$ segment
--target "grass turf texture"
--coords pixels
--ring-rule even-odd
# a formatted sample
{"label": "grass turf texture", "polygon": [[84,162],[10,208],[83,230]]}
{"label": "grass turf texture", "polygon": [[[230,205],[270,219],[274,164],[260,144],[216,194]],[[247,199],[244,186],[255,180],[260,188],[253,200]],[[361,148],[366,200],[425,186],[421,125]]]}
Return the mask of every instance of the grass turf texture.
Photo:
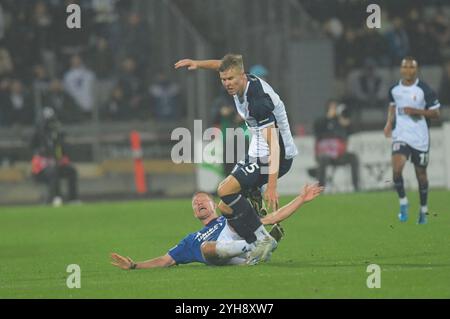
{"label": "grass turf texture", "polygon": [[[449,214],[450,192],[434,190],[430,194],[430,215],[428,225],[417,225],[418,200],[416,192],[410,192],[410,221],[401,225],[397,219],[398,201],[394,192],[365,193],[340,195],[326,195],[307,205],[284,223],[286,235],[269,263],[250,267],[231,266],[213,267],[197,264],[183,265],[166,269],[124,271],[109,265],[109,252],[116,252],[141,261],[163,254],[188,233],[199,229],[201,224],[193,218],[189,200],[164,200],[89,204],[59,208],[43,207],[2,207],[0,213],[0,298],[450,298],[450,257]],[[66,267],[70,264],[78,264],[81,268],[81,289],[67,289],[66,284],[67,274]],[[368,289],[366,268],[371,262],[381,266],[381,289]],[[283,198],[282,203],[287,203],[290,198]]]}

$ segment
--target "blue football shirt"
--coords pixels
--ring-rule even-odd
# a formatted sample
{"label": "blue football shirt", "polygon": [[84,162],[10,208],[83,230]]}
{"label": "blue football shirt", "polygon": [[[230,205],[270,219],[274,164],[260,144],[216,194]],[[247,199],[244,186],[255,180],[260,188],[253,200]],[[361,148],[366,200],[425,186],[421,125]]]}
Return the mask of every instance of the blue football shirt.
{"label": "blue football shirt", "polygon": [[206,262],[201,253],[201,243],[208,241],[216,241],[222,231],[226,225],[226,218],[222,216],[212,221],[199,231],[194,233],[189,234],[179,242],[176,246],[169,250],[168,254],[172,257],[177,264],[185,264],[195,262],[206,263]]}

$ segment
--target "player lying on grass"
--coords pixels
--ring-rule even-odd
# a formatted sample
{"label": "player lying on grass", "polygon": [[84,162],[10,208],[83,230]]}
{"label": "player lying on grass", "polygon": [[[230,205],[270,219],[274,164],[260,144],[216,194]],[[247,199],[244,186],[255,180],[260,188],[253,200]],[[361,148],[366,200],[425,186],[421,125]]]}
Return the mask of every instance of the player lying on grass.
{"label": "player lying on grass", "polygon": [[[261,240],[272,241],[271,250],[258,251],[259,246],[249,244],[230,227],[225,217],[217,215],[215,202],[210,194],[203,192],[196,192],[192,199],[192,206],[194,215],[205,226],[200,231],[189,234],[176,246],[168,251],[165,255],[144,262],[135,262],[129,257],[124,257],[115,253],[111,253],[112,264],[125,270],[132,269],[140,269],[172,266],[178,264],[184,264],[198,262],[210,265],[237,265],[246,264],[251,265],[269,260],[272,252],[277,246],[276,241],[261,232],[260,236],[264,236]],[[275,225],[288,218],[304,204],[316,198],[324,189],[316,184],[310,185],[306,184],[298,196],[289,203],[276,211],[261,218],[261,224],[266,225]]]}

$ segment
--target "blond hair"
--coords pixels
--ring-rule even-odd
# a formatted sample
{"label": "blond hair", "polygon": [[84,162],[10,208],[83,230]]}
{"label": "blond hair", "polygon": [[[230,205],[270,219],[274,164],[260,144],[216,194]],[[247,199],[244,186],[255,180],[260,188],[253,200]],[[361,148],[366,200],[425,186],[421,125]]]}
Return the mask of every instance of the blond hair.
{"label": "blond hair", "polygon": [[245,71],[244,70],[243,58],[242,55],[234,54],[227,54],[222,58],[220,66],[218,72],[223,72],[229,69],[234,68],[235,68],[241,71]]}
{"label": "blond hair", "polygon": [[194,193],[192,197],[192,201],[197,195],[203,194],[207,195],[212,201],[214,201],[214,197],[209,193],[204,191],[198,191]]}

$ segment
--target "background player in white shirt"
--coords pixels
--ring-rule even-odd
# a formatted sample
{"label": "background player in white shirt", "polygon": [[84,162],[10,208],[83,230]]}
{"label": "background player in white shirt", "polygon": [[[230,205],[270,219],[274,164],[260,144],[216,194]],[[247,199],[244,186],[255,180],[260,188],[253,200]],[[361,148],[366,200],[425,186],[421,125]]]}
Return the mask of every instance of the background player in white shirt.
{"label": "background player in white shirt", "polygon": [[264,229],[257,214],[245,197],[245,192],[268,183],[264,194],[269,206],[274,212],[278,207],[277,179],[287,173],[291,167],[293,158],[298,153],[291,134],[284,105],[281,99],[265,81],[251,74],[245,74],[242,55],[228,54],[221,60],[196,60],[186,59],[176,62],[175,68],[187,67],[190,71],[201,68],[218,71],[223,85],[229,94],[233,96],[237,111],[246,122],[252,134],[248,156],[235,167],[230,175],[219,185],[217,193],[222,198],[219,206],[230,224],[249,244],[257,240],[255,233]]}
{"label": "background player in white shirt", "polygon": [[418,62],[412,57],[405,57],[401,63],[400,71],[402,78],[399,82],[390,89],[389,94],[390,102],[387,121],[384,130],[385,137],[392,137],[392,157],[393,177],[394,185],[400,199],[400,212],[398,215],[400,221],[405,222],[408,218],[408,201],[405,192],[402,174],[403,169],[406,162],[410,157],[414,165],[419,187],[420,201],[420,210],[418,224],[425,224],[427,220],[428,209],[427,205],[428,189],[428,181],[426,169],[428,164],[430,143],[429,130],[429,119],[439,119],[440,114],[439,110],[440,104],[435,94],[426,83],[418,79],[417,75],[418,69]]}

